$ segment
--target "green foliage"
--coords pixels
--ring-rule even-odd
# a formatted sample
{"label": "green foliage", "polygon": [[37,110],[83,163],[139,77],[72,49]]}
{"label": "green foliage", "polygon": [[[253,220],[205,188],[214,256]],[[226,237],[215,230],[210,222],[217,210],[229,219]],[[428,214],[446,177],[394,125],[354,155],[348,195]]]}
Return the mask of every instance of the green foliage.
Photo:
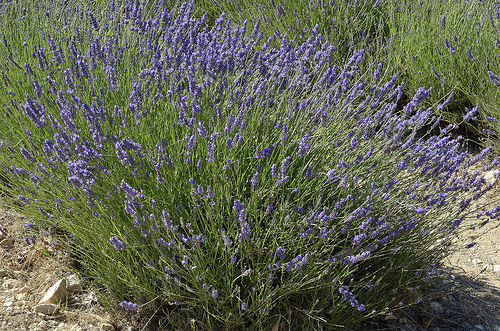
{"label": "green foliage", "polygon": [[[469,159],[445,129],[436,137],[427,128],[439,125],[431,110],[439,110],[452,89],[456,94],[446,111],[479,102],[471,97],[482,91],[496,97],[491,81],[475,73],[497,67],[485,65],[489,51],[478,50],[495,36],[483,23],[480,42],[462,27],[456,38],[468,42],[477,59],[469,63],[462,50],[438,59],[430,42],[454,32],[454,27],[482,21],[481,9],[472,5],[463,18],[452,2],[424,2],[411,8],[398,2],[344,1],[319,2],[249,3],[240,1],[196,2],[194,8],[173,1],[152,1],[135,6],[119,0],[115,6],[99,1],[74,3],[14,1],[0,9],[4,39],[1,50],[4,89],[0,89],[0,165],[2,190],[8,192],[8,203],[26,213],[40,226],[58,228],[59,236],[83,266],[83,271],[93,278],[104,302],[130,310],[161,312],[166,328],[235,329],[269,329],[282,317],[290,326],[307,329],[320,322],[327,328],[346,326],[416,303],[434,270],[448,253],[457,226],[469,214],[467,194],[483,195],[487,190],[478,174],[458,173],[479,158]],[[261,17],[262,39],[254,42],[242,38],[237,26],[247,20],[246,31],[253,31]],[[220,44],[200,46],[203,28],[188,18],[206,18],[207,29]],[[457,67],[472,68],[461,77],[450,70]],[[184,18],[178,30],[167,32],[177,18]],[[440,9],[448,11],[446,24],[440,27]],[[432,66],[447,79],[433,80]],[[322,48],[322,41],[330,41],[336,48]],[[218,19],[223,11],[231,21]],[[432,94],[421,86],[433,85]],[[58,51],[67,60],[58,62]],[[265,62],[256,52],[269,56]],[[496,218],[498,209],[488,210]],[[51,38],[60,49],[53,49]]]}

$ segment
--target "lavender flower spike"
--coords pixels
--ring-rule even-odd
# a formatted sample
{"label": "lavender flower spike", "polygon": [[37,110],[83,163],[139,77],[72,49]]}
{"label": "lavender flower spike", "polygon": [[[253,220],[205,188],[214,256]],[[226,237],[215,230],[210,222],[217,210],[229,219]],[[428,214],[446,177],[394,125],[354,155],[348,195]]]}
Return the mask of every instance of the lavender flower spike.
{"label": "lavender flower spike", "polygon": [[252,186],[256,186],[258,184],[259,180],[258,176],[259,174],[257,171],[252,178],[251,180]]}
{"label": "lavender flower spike", "polygon": [[115,249],[119,250],[123,250],[125,248],[125,244],[119,239],[115,236],[112,236],[109,240],[113,245]]}
{"label": "lavender flower spike", "polygon": [[138,309],[138,305],[135,303],[124,301],[123,301],[119,303],[119,306],[126,310],[133,311],[137,311]]}

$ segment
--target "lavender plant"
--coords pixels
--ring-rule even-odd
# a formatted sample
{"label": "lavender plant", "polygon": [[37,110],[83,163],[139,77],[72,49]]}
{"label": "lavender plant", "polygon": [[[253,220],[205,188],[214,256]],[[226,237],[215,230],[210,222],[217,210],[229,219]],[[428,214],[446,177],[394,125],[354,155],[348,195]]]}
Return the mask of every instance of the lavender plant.
{"label": "lavender plant", "polygon": [[497,136],[498,128],[497,123],[489,118],[499,116],[497,99],[498,89],[490,78],[488,72],[500,72],[500,65],[498,49],[500,6],[494,2],[479,0],[473,1],[448,0],[444,1],[423,1],[417,2],[393,1],[393,5],[386,7],[388,16],[387,21],[391,31],[391,36],[395,36],[391,42],[391,52],[387,64],[402,71],[406,86],[405,91],[414,91],[424,84],[431,84],[434,88],[434,93],[427,104],[446,99],[450,91],[454,92],[449,105],[442,110],[445,119],[451,122],[458,122],[466,112],[465,108],[471,109],[478,106],[478,117],[468,125],[472,132],[486,137]]}
{"label": "lavender plant", "polygon": [[[185,327],[186,315],[205,329],[269,329],[280,316],[292,316],[289,323],[301,328],[318,322],[326,327],[347,326],[418,302],[434,269],[448,253],[451,240],[469,209],[471,190],[476,200],[489,189],[480,173],[458,172],[486,155],[486,151],[472,160],[461,150],[460,139],[450,135],[451,126],[434,136],[422,128],[439,123],[431,108],[420,107],[432,89],[422,87],[400,111],[396,106],[404,93],[396,75],[390,79],[381,79],[381,65],[369,72],[361,70],[366,52],[359,50],[343,63],[332,62],[332,46],[314,28],[305,43],[296,45],[279,32],[265,39],[257,25],[249,34],[245,25],[234,27],[223,13],[210,27],[192,17],[193,3],[183,3],[176,11],[155,0],[151,3],[112,3],[99,14],[84,6],[72,8],[67,18],[72,25],[66,34],[54,30],[49,20],[23,45],[22,28],[5,30],[2,51],[5,89],[0,92],[2,104],[0,162],[11,204],[32,217],[34,222],[62,230],[65,242],[89,275],[106,288],[102,295],[116,306],[131,311],[164,308],[167,325],[177,329]],[[26,8],[25,18],[42,17],[43,6]],[[13,1],[10,15],[26,4]],[[499,205],[485,211],[498,218]],[[23,18],[17,17],[9,26],[23,25]]]}

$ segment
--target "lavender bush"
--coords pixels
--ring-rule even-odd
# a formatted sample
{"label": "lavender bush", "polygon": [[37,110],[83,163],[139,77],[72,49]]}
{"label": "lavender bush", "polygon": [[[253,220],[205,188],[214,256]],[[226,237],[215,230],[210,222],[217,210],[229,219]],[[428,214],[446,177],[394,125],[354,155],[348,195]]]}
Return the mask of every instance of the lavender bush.
{"label": "lavender bush", "polygon": [[[489,189],[480,173],[463,172],[464,168],[480,160],[488,150],[471,160],[461,148],[460,139],[450,136],[451,125],[435,136],[425,129],[435,127],[440,119],[432,111],[444,104],[420,108],[432,89],[422,87],[401,110],[396,106],[404,93],[397,77],[381,79],[382,65],[374,65],[371,71],[360,70],[366,51],[359,50],[343,63],[332,63],[332,46],[314,28],[305,43],[296,45],[280,32],[265,38],[257,26],[249,33],[244,25],[233,27],[223,14],[210,26],[192,16],[194,3],[185,3],[173,10],[163,2],[111,4],[98,13],[84,4],[69,3],[60,21],[47,18],[45,7],[12,1],[2,14],[10,17],[1,48],[3,74],[0,165],[5,178],[1,187],[9,193],[10,203],[42,226],[55,228],[82,265],[84,272],[105,288],[101,294],[106,302],[130,311],[163,310],[166,327],[184,329],[191,318],[201,329],[270,329],[282,316],[290,326],[304,328],[319,324],[329,328],[355,325],[362,321],[418,302],[435,269],[449,252],[450,243],[464,217],[470,214],[469,203]],[[42,24],[37,32],[21,27],[37,17]],[[500,206],[494,205],[484,212],[496,219]],[[486,170],[498,164],[496,159]]]}
{"label": "lavender bush", "polygon": [[431,84],[435,90],[428,103],[446,99],[449,93],[453,91],[450,104],[442,110],[445,119],[451,122],[459,121],[468,109],[478,106],[478,115],[471,128],[475,133],[486,137],[495,135],[498,143],[498,125],[491,117],[499,117],[498,98],[498,88],[488,72],[500,74],[500,58],[498,52],[500,29],[500,4],[491,1],[477,0],[471,1],[455,0],[433,1],[393,1],[393,5],[387,7],[387,23],[390,27],[391,43],[391,54],[388,59],[389,65],[402,71],[406,83],[405,91],[414,91],[424,84]]}

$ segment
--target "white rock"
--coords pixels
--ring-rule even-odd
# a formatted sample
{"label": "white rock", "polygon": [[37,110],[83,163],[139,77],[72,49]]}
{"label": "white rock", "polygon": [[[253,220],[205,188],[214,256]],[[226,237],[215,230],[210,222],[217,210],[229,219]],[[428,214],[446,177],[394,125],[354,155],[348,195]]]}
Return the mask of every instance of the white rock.
{"label": "white rock", "polygon": [[7,301],[3,303],[4,308],[5,307],[9,307],[12,306],[13,302],[14,301]]}
{"label": "white rock", "polygon": [[494,265],[493,268],[493,272],[500,272],[500,265]]}
{"label": "white rock", "polygon": [[440,303],[435,301],[432,301],[431,303],[431,307],[434,312],[440,314],[444,313],[444,309]]}
{"label": "white rock", "polygon": [[486,185],[494,184],[498,179],[498,177],[495,177],[495,173],[499,172],[497,171],[499,170],[492,170],[485,173],[484,174],[484,178],[486,182]]}
{"label": "white rock", "polygon": [[38,304],[31,310],[36,313],[41,313],[47,315],[52,315],[56,310],[56,305],[52,304]]}
{"label": "white rock", "polygon": [[115,327],[111,324],[105,323],[101,323],[100,328],[101,331],[114,331],[115,329]]}
{"label": "white rock", "polygon": [[16,279],[8,279],[3,282],[3,287],[5,290],[9,290],[9,291],[14,289],[20,286],[22,282]]}
{"label": "white rock", "polygon": [[397,317],[392,313],[388,313],[384,319],[385,320],[397,320]]}
{"label": "white rock", "polygon": [[63,300],[66,296],[66,279],[61,279],[52,286],[46,293],[42,299],[39,303],[40,304],[57,304]]}
{"label": "white rock", "polygon": [[472,263],[477,264],[481,264],[482,262],[482,260],[478,259],[472,259]]}
{"label": "white rock", "polygon": [[66,288],[68,292],[73,293],[81,292],[82,290],[82,285],[80,280],[76,274],[69,275],[71,276],[66,277]]}

